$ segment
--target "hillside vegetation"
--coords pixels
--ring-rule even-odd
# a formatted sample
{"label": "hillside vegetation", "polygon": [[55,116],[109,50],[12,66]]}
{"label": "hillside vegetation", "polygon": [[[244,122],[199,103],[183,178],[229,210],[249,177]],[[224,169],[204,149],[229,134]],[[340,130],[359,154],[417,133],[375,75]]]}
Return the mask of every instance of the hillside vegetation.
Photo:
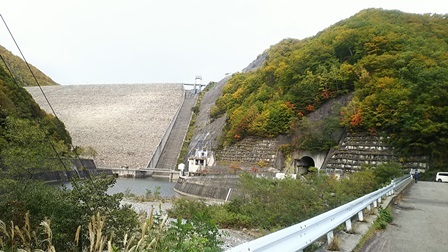
{"label": "hillside vegetation", "polygon": [[[74,239],[78,226],[83,226],[79,239],[81,244],[87,244],[87,227],[93,214],[109,214],[114,216],[113,220],[109,221],[110,232],[114,232],[117,237],[123,237],[123,233],[133,231],[137,221],[137,214],[131,210],[129,206],[120,206],[121,195],[110,195],[105,192],[114,184],[114,178],[93,178],[86,183],[71,180],[73,187],[77,190],[61,190],[55,186],[41,183],[38,179],[41,172],[72,170],[71,164],[67,161],[73,156],[71,149],[71,139],[62,122],[53,116],[44,112],[34,101],[29,93],[22,87],[13,82],[9,74],[0,65],[0,217],[0,251],[31,251],[40,248],[46,251],[75,251]],[[49,235],[43,230],[38,230],[45,222],[46,230],[50,230],[50,222],[51,218],[51,229],[54,233]]]}
{"label": "hillside vegetation", "polygon": [[[227,114],[228,121],[225,133],[224,144],[232,144],[247,136],[266,137],[274,137],[283,134],[289,134],[301,127],[303,117],[318,108],[328,100],[349,93],[353,93],[353,97],[347,106],[343,107],[339,114],[341,126],[353,131],[367,131],[373,134],[384,134],[390,137],[390,143],[404,155],[429,155],[438,166],[447,160],[445,151],[448,147],[448,46],[448,15],[421,15],[378,9],[368,9],[335,24],[313,37],[301,40],[293,39],[286,39],[268,49],[268,56],[262,67],[252,72],[235,74],[223,88],[223,93],[210,112],[212,119]],[[301,141],[296,139],[294,148],[300,148]]]}
{"label": "hillside vegetation", "polygon": [[62,156],[67,156],[70,152],[71,139],[63,123],[53,116],[44,112],[34,101],[29,93],[23,88],[15,84],[2,67],[0,67],[0,191],[2,191],[2,186],[5,180],[30,179],[40,172],[55,169],[63,170],[60,163],[58,164],[55,150]]}
{"label": "hillside vegetation", "polygon": [[[4,47],[0,45],[0,54],[7,64],[13,74],[15,79],[19,84],[21,86],[37,86],[36,82],[33,76],[29,70],[25,62],[19,57],[13,54]],[[59,85],[49,77],[43,73],[38,69],[30,64],[30,68],[31,68],[40,86],[44,86],[53,85]],[[6,69],[5,64],[0,60],[0,66]]]}

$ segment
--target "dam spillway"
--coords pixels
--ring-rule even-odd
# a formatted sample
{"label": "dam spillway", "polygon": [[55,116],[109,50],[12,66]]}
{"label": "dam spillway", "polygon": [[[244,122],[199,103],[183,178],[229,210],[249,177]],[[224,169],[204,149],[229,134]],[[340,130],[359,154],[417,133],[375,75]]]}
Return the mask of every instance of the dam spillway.
{"label": "dam spillway", "polygon": [[[73,145],[85,147],[92,146],[98,154],[93,158],[98,168],[113,168],[126,167],[137,169],[146,167],[165,132],[183,101],[184,93],[183,84],[174,84],[165,83],[161,84],[128,84],[48,86],[41,87],[59,119],[64,123],[72,138]],[[36,102],[48,113],[53,114],[43,95],[38,87],[27,87],[26,89],[33,97]]]}

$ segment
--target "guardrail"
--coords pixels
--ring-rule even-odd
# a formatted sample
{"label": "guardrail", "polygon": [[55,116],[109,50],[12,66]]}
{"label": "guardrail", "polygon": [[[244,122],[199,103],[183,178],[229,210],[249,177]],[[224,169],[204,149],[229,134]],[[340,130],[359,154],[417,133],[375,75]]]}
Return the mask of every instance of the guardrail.
{"label": "guardrail", "polygon": [[387,186],[329,211],[297,224],[235,247],[227,250],[229,252],[246,251],[301,251],[323,236],[327,235],[327,242],[331,243],[334,237],[333,230],[340,225],[345,223],[348,232],[352,229],[351,218],[357,215],[360,221],[364,221],[363,212],[364,209],[370,210],[372,203],[375,208],[381,201],[383,196],[389,196],[402,187],[412,178],[409,174],[394,180]]}

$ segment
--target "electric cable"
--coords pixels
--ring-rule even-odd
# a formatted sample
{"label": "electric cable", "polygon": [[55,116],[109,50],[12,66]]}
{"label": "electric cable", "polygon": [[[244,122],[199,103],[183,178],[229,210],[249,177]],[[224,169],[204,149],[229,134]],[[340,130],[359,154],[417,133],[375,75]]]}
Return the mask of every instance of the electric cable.
{"label": "electric cable", "polygon": [[[14,42],[24,61],[30,73],[32,74],[33,78],[40,90],[47,103],[56,119],[59,120],[59,119],[55,111],[45,93],[42,87],[36,77],[25,57],[20,48],[14,37],[5,20],[1,13],[0,16],[11,37]],[[58,159],[63,166],[66,172],[70,171],[66,166],[51,140],[38,120],[39,127],[43,132],[45,136],[49,142],[53,151],[55,152]],[[4,63],[13,81],[18,88],[19,86],[19,90],[24,90],[18,83],[15,78],[11,70],[8,66],[4,58],[0,55],[1,59]],[[86,176],[91,183],[94,191],[98,192],[99,191],[96,186],[91,177],[89,171],[85,171]],[[84,163],[76,151],[74,152],[76,159],[80,161],[82,167],[87,170],[85,167]],[[79,192],[79,185],[72,178],[73,187]],[[91,208],[85,199],[84,202],[90,211],[93,209]],[[111,215],[110,209],[106,205],[105,210]],[[73,151],[75,149],[72,143],[69,144]],[[32,108],[31,101],[27,100],[29,106]],[[78,179],[82,178],[77,170]],[[116,224],[115,219],[112,217],[112,221]],[[33,111],[31,108],[31,114]]]}
{"label": "electric cable", "polygon": [[[60,162],[64,168],[66,172],[70,172],[66,165],[63,161],[62,157],[60,156],[51,140],[40,122],[39,117],[33,112],[32,105],[29,99],[26,99],[27,105],[31,108],[31,112],[37,121],[38,122],[37,124],[44,135],[46,140],[49,142],[50,146],[55,153],[57,158]],[[12,82],[13,82],[21,93],[24,89],[19,85],[11,70],[3,56],[0,53],[0,58],[8,72],[11,77]],[[73,186],[77,189],[78,185],[76,184]]]}
{"label": "electric cable", "polygon": [[[2,18],[3,22],[9,33],[12,39],[20,53],[30,73],[32,74],[33,78],[46,101],[51,111],[55,117],[55,118],[59,120],[59,119],[54,109],[46,95],[42,87],[38,81],[28,62],[25,57],[20,48],[8,26],[5,20],[1,14],[0,15],[1,19]],[[85,166],[82,160],[79,156],[77,152],[74,152],[76,159],[80,161],[81,165],[81,166],[85,168]],[[86,175],[91,181],[91,177],[88,171],[87,170]],[[72,143],[70,143],[70,147],[74,150],[75,149]],[[78,178],[81,179],[79,172],[77,171]],[[12,75],[11,70],[10,73]]]}
{"label": "electric cable", "polygon": [[[32,75],[34,80],[39,88],[51,110],[55,117],[59,120],[52,106],[44,92],[35,75],[26,59],[19,46],[15,39],[6,22],[2,15],[0,13],[0,16],[12,39],[20,53],[28,69]],[[59,160],[67,171],[68,171],[68,169],[57,151],[54,145],[51,141],[40,123],[39,119],[38,124],[40,128],[49,142],[52,148]],[[6,62],[6,60],[0,55],[2,60],[6,67],[10,75],[13,82],[18,88],[18,90],[22,91],[22,87],[19,85],[10,68]],[[31,112],[31,113],[35,113],[33,111],[31,102],[27,99],[27,103],[30,108]],[[38,117],[38,116],[34,114],[34,115],[37,121]],[[79,173],[78,174],[78,178],[80,178]]]}

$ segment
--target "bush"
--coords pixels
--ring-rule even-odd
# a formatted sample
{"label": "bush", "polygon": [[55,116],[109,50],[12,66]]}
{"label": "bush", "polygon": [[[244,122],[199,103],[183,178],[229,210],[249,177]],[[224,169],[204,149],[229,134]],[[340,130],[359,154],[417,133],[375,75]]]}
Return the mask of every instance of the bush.
{"label": "bush", "polygon": [[392,179],[400,177],[403,175],[403,169],[400,164],[393,162],[389,162],[391,163],[383,163],[378,165],[374,170],[375,179],[378,184],[378,185],[382,186],[390,183]]}
{"label": "bush", "polygon": [[427,171],[420,173],[420,177],[419,180],[424,181],[435,181],[436,175],[438,171],[439,170],[427,170]]}
{"label": "bush", "polygon": [[183,198],[178,198],[180,199],[176,199],[173,203],[173,207],[172,208],[168,210],[169,215],[175,218],[189,219],[192,218],[195,213],[199,213],[207,211],[207,206],[204,201],[200,200],[190,200]]}
{"label": "bush", "polygon": [[23,216],[29,211],[30,226],[38,227],[41,222],[47,219],[51,220],[51,228],[53,233],[52,242],[57,251],[70,251],[77,248],[73,241],[74,235],[78,227],[82,225],[80,240],[82,244],[88,244],[88,231],[87,227],[91,217],[95,212],[99,212],[103,216],[108,216],[107,220],[108,232],[115,234],[115,239],[120,241],[123,240],[126,233],[131,233],[137,225],[137,214],[128,206],[121,206],[120,202],[122,198],[122,194],[109,195],[105,192],[115,181],[113,177],[107,177],[103,176],[83,181],[74,181],[74,190],[64,190],[36,181],[30,180],[25,183],[13,181],[3,188],[3,192],[0,196],[0,211],[2,214],[1,219],[6,223],[12,223],[20,227],[25,225]]}
{"label": "bush", "polygon": [[162,216],[151,211],[150,215],[141,223],[141,227],[138,231],[134,230],[126,235],[123,241],[116,239],[112,231],[110,233],[107,217],[97,213],[89,218],[88,229],[88,242],[83,243],[79,232],[81,225],[71,236],[67,241],[74,240],[75,246],[79,246],[78,249],[74,248],[68,249],[56,249],[52,242],[54,231],[50,225],[50,220],[46,219],[38,226],[31,226],[28,212],[25,217],[25,225],[21,228],[17,225],[12,224],[11,227],[0,220],[0,251],[89,251],[93,252],[112,251],[220,251],[219,245],[221,244],[219,231],[214,224],[210,220],[209,216],[197,215],[191,220],[184,221],[180,219],[167,224],[168,216]]}
{"label": "bush", "polygon": [[240,178],[240,197],[221,205],[212,205],[208,206],[202,201],[194,201],[183,199],[176,200],[170,212],[173,217],[190,219],[199,214],[208,214],[216,224],[223,228],[242,228],[261,229],[271,231],[293,225],[341,205],[357,198],[378,189],[378,185],[375,178],[373,169],[365,169],[361,171],[351,174],[343,179],[338,180],[324,174],[314,173],[307,174],[303,180],[289,178],[281,180],[275,180],[264,178],[257,178],[249,174],[242,174]]}
{"label": "bush", "polygon": [[390,208],[384,209],[381,207],[379,207],[379,213],[377,218],[374,223],[375,228],[378,229],[382,229],[380,230],[386,229],[387,225],[393,221],[393,217],[392,217]]}

